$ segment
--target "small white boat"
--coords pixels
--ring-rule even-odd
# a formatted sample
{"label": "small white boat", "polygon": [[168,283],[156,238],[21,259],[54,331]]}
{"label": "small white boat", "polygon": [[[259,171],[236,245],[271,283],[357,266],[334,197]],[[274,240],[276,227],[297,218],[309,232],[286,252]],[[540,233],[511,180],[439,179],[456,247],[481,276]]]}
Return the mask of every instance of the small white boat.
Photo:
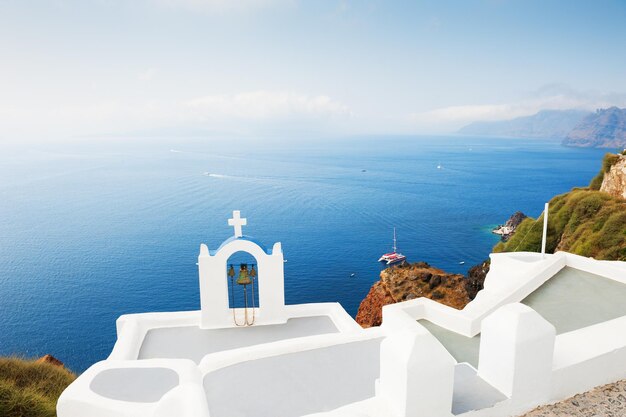
{"label": "small white boat", "polygon": [[398,263],[406,260],[406,256],[398,252],[397,253],[396,240],[396,229],[394,228],[393,248],[393,252],[383,254],[378,261],[380,262],[384,262],[388,265]]}

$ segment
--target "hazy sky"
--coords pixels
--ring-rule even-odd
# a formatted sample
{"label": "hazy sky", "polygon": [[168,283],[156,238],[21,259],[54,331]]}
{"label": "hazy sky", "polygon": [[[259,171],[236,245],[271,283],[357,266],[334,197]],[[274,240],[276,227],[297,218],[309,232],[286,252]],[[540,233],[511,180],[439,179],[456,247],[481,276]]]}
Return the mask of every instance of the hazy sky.
{"label": "hazy sky", "polygon": [[477,1],[171,0],[0,0],[0,137],[72,135],[206,130],[249,134],[300,131],[334,134],[448,132],[472,120],[500,119],[533,113],[542,108],[593,108],[610,105],[626,106],[626,1],[529,1],[483,0]]}

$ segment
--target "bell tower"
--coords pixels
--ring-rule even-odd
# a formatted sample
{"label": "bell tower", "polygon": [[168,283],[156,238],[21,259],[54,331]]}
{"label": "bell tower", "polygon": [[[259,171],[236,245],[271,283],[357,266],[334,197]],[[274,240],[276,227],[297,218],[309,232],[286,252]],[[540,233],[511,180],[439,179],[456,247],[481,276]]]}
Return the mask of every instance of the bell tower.
{"label": "bell tower", "polygon": [[[286,322],[284,295],[284,259],[280,242],[275,243],[270,251],[252,238],[243,234],[242,226],[247,225],[247,219],[241,217],[240,211],[233,211],[233,217],[227,223],[234,228],[234,235],[227,239],[214,251],[209,250],[205,243],[201,245],[198,260],[201,307],[201,328],[209,329],[233,327],[239,325],[253,325],[276,324]],[[259,307],[252,305],[252,311],[245,308],[230,308],[229,301],[228,283],[234,281],[247,292],[249,286],[258,285]],[[252,256],[256,262],[256,268],[243,265],[239,266],[239,273],[235,276],[235,268],[227,264],[229,257],[236,252],[244,252]],[[249,290],[254,291],[253,287]]]}

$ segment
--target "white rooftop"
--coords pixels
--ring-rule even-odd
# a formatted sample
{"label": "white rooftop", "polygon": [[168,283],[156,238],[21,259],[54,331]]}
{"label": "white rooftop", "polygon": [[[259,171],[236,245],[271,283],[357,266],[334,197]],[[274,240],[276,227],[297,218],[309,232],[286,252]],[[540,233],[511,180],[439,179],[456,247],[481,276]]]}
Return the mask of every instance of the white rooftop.
{"label": "white rooftop", "polygon": [[[90,367],[60,397],[57,408],[58,417],[106,416],[111,417],[371,417],[514,416],[543,403],[557,401],[596,386],[626,377],[626,263],[599,261],[561,252],[550,256],[530,253],[493,254],[484,290],[461,311],[421,298],[384,307],[382,327],[362,330],[338,303],[288,305],[284,303],[283,253],[281,243],[275,243],[269,250],[242,232],[248,221],[235,211],[229,222],[235,233],[214,251],[202,244],[198,260],[201,307],[200,311],[134,314],[120,317],[117,322],[118,339],[109,358]],[[230,265],[231,254],[245,251],[255,259],[255,264]],[[233,293],[245,301],[243,307],[231,308]]]}
{"label": "white rooftop", "polygon": [[[557,334],[565,333],[621,317],[626,315],[626,284],[591,273],[570,267],[564,267],[550,279],[520,302],[532,308],[555,327]],[[478,364],[480,341],[480,334],[470,337],[465,336],[422,319],[418,322],[425,327],[441,342],[458,362],[467,362],[477,368]]]}

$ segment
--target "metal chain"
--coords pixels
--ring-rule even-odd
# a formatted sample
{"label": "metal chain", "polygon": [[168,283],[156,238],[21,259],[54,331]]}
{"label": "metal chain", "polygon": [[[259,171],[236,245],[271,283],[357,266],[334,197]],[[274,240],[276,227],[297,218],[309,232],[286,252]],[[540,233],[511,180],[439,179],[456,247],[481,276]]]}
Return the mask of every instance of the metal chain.
{"label": "metal chain", "polygon": [[255,289],[254,285],[255,277],[252,277],[252,318],[251,322],[248,318],[248,304],[247,289],[247,285],[244,285],[244,323],[238,323],[236,318],[235,307],[234,284],[234,277],[230,277],[231,285],[231,294],[232,306],[233,320],[236,326],[242,327],[245,326],[252,326],[255,322],[255,314],[256,310],[255,301]]}
{"label": "metal chain", "polygon": [[245,326],[245,321],[242,325],[237,322],[235,311],[235,306],[234,287],[234,277],[230,277],[231,285],[231,294],[232,306],[233,320],[236,326]]}

